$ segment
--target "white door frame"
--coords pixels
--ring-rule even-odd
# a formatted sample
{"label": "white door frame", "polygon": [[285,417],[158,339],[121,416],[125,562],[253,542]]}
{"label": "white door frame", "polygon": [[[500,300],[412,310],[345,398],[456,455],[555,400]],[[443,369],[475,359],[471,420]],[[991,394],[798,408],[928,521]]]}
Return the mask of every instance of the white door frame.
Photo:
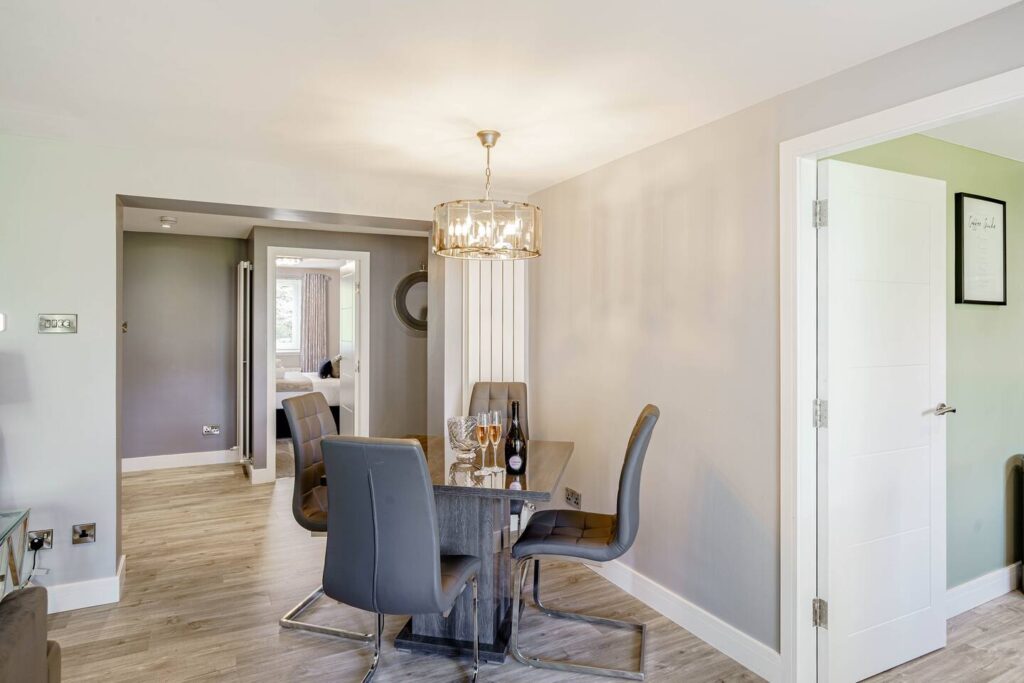
{"label": "white door frame", "polygon": [[265,330],[267,342],[267,383],[265,387],[265,400],[267,408],[266,442],[267,454],[265,471],[258,481],[273,481],[276,477],[276,438],[275,434],[276,396],[276,337],[274,308],[277,274],[276,258],[284,255],[308,258],[324,258],[357,261],[359,265],[359,356],[360,368],[355,399],[355,434],[359,436],[369,436],[370,400],[370,321],[370,252],[327,249],[268,246],[266,255],[267,293],[267,321]]}
{"label": "white door frame", "polygon": [[817,337],[816,233],[812,223],[812,202],[816,196],[817,160],[829,156],[925,130],[1024,98],[1024,67],[783,142],[780,146],[780,494],[780,633],[783,682],[816,680],[816,632],[811,623],[811,600],[815,597],[817,556],[816,537],[817,495],[816,468],[816,433],[812,423],[812,403],[816,395]]}

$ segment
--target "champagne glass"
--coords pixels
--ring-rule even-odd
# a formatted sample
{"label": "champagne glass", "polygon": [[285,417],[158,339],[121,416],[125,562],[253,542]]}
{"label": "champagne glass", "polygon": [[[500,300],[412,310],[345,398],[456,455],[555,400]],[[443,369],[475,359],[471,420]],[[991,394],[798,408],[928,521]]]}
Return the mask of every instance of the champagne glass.
{"label": "champagne glass", "polygon": [[489,413],[478,413],[477,418],[476,437],[481,449],[481,469],[486,471],[486,451],[489,438]]}
{"label": "champagne glass", "polygon": [[496,472],[503,470],[497,466],[497,447],[502,435],[504,424],[504,417],[501,411],[496,410],[489,413],[488,430],[488,437],[493,450],[491,471]]}

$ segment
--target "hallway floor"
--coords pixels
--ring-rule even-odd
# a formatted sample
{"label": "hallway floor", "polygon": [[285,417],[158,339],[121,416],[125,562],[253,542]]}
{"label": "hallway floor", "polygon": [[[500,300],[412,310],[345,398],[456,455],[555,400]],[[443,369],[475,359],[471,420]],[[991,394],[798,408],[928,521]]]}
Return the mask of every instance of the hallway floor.
{"label": "hallway floor", "polygon": [[[369,664],[373,649],[356,643],[279,628],[278,619],[320,583],[325,539],[312,537],[293,521],[291,510],[291,478],[278,479],[274,484],[252,487],[237,465],[225,465],[129,473],[123,477],[124,547],[127,556],[124,594],[120,603],[52,615],[49,620],[50,637],[62,643],[64,681],[358,681]],[[644,620],[648,625],[648,681],[759,681],[758,677],[584,567],[553,563],[544,574],[544,587],[551,601],[614,617]],[[547,618],[529,608],[524,623],[523,649],[552,657],[577,657],[597,664],[635,666],[637,639],[635,634]],[[374,681],[461,681],[471,669],[467,661],[395,651],[391,643],[407,619],[387,616],[382,664]],[[522,681],[539,682],[605,680],[530,669],[510,659],[502,666],[484,665],[480,681]],[[368,613],[327,603],[310,614],[310,620],[349,628],[372,629],[373,618]]]}

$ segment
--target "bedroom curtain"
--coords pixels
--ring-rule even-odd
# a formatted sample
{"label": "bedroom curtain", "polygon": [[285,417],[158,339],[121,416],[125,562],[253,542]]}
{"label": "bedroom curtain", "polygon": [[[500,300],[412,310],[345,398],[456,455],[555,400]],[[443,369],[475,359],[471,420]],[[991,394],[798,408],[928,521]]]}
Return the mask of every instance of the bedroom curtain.
{"label": "bedroom curtain", "polygon": [[321,362],[328,357],[327,303],[329,278],[326,274],[308,273],[303,276],[302,289],[302,329],[300,347],[301,372],[319,372]]}

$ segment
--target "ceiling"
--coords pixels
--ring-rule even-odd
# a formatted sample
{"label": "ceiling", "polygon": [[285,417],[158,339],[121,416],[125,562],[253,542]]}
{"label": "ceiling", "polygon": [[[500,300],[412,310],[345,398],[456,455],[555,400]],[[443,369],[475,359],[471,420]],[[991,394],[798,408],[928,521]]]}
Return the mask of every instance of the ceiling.
{"label": "ceiling", "polygon": [[1024,162],[1024,101],[1016,101],[980,115],[927,131],[926,135],[959,145],[972,148],[1018,161]]}
{"label": "ceiling", "polygon": [[161,148],[201,149],[234,156],[357,173],[371,171],[462,185],[482,181],[483,154],[473,134],[480,128],[495,128],[504,133],[493,158],[495,190],[521,194],[534,191],[757,102],[1012,4],[1011,0],[749,0],[643,0],[626,4],[611,0],[522,0],[504,5],[463,0],[292,3],[273,0],[176,1],[160,3],[113,0],[101,2],[0,0],[0,131]]}

